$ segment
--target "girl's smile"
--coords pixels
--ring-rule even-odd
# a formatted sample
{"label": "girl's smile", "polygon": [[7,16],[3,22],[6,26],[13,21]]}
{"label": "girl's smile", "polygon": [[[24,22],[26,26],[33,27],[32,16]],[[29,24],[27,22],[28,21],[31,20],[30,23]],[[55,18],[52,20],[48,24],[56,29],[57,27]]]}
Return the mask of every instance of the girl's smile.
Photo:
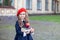
{"label": "girl's smile", "polygon": [[21,14],[19,14],[19,17],[22,19],[20,20],[24,20],[25,16],[25,12],[21,12]]}

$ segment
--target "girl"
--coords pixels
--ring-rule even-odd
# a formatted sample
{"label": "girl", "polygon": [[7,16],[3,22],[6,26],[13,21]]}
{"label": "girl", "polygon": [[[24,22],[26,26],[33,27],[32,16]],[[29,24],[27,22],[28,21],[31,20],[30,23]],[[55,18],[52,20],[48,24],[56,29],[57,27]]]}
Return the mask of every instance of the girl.
{"label": "girl", "polygon": [[[29,19],[28,19],[28,15],[27,12],[25,8],[22,8],[18,10],[18,12],[17,12],[17,18],[19,19],[16,21],[15,28],[16,28],[16,35],[14,40],[33,40],[32,36],[31,35],[32,32],[34,32],[34,29],[30,27]],[[26,31],[26,29],[29,29],[29,31]],[[25,28],[26,28],[26,29]]]}

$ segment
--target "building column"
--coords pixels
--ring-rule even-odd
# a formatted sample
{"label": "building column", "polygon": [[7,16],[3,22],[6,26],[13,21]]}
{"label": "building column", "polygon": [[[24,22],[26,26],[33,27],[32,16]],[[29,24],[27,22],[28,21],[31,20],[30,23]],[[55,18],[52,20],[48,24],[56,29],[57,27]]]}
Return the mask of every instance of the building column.
{"label": "building column", "polygon": [[17,0],[14,0],[14,7],[17,8]]}
{"label": "building column", "polygon": [[22,0],[22,7],[25,8],[26,8],[26,0]]}
{"label": "building column", "polygon": [[18,10],[20,8],[22,8],[22,2],[23,4],[22,0],[17,0],[17,6]]}
{"label": "building column", "polygon": [[32,12],[36,13],[37,9],[37,0],[32,0]]}
{"label": "building column", "polygon": [[60,0],[59,1],[59,14],[60,12]]}
{"label": "building column", "polygon": [[52,0],[50,0],[48,5],[49,7],[48,8],[51,13],[52,11]]}
{"label": "building column", "polygon": [[42,0],[42,10],[44,13],[45,9],[45,0]]}

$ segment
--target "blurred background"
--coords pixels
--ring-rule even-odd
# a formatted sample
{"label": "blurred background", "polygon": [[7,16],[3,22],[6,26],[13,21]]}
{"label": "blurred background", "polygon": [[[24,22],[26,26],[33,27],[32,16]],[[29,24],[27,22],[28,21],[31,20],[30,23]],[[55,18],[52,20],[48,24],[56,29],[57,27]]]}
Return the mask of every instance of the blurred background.
{"label": "blurred background", "polygon": [[32,36],[34,40],[60,40],[60,0],[0,0],[0,40],[14,40],[15,34],[16,34],[15,29],[15,23],[17,19],[16,14],[18,9],[22,8],[22,7],[27,9],[29,16],[31,27],[35,28],[35,34],[33,35]]}

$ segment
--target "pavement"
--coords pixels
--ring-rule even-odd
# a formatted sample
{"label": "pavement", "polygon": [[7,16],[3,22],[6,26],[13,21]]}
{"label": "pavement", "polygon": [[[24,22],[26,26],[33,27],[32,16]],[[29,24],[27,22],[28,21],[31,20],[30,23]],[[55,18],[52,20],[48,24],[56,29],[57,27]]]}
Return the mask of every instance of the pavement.
{"label": "pavement", "polygon": [[[34,35],[32,35],[32,36],[34,40],[60,40],[60,23],[53,22],[45,21],[40,21],[30,20],[31,28],[32,26],[35,30]],[[17,19],[17,18],[12,16],[10,17],[5,16],[7,17],[2,17],[1,15],[0,20],[0,40],[14,40],[15,34],[16,34],[15,29],[15,23]]]}

